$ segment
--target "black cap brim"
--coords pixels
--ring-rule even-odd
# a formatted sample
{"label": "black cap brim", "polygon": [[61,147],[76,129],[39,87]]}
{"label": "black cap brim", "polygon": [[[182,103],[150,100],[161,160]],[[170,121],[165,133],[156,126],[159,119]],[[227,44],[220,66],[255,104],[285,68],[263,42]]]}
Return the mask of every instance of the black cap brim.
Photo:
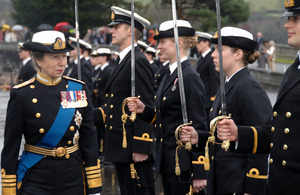
{"label": "black cap brim", "polygon": [[294,16],[299,16],[300,15],[300,11],[298,10],[296,11],[292,12],[294,11],[287,11],[280,16],[280,18],[282,18]]}
{"label": "black cap brim", "polygon": [[[224,36],[226,37],[222,37],[222,45],[226,45],[231,47],[235,47],[249,51],[250,51],[252,52],[256,50],[257,46],[257,42],[253,40],[248,39],[243,37],[231,36]],[[218,44],[218,38],[212,38],[211,41],[211,43],[216,44]]]}

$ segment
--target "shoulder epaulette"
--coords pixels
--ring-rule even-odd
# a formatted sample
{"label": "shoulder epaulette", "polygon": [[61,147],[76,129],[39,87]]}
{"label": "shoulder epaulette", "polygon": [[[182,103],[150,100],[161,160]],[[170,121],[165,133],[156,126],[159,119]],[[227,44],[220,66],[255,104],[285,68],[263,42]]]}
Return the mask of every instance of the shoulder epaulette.
{"label": "shoulder epaulette", "polygon": [[35,80],[35,78],[33,78],[31,79],[26,81],[13,87],[14,89],[18,89],[28,85],[29,84],[33,83]]}
{"label": "shoulder epaulette", "polygon": [[70,77],[64,76],[62,77],[68,80],[72,80],[73,81],[78,82],[85,85],[85,82],[72,78]]}

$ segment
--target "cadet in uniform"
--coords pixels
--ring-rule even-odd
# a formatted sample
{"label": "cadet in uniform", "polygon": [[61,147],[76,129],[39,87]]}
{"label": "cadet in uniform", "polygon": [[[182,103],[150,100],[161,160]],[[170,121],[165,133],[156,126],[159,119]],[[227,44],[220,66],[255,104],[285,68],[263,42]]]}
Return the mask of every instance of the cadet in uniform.
{"label": "cadet in uniform", "polygon": [[[59,195],[72,194],[80,195],[89,194],[100,194],[102,183],[100,164],[96,148],[96,133],[93,127],[92,108],[88,98],[85,84],[80,81],[62,76],[67,62],[66,52],[73,50],[72,46],[67,42],[63,33],[56,31],[42,31],[33,35],[32,41],[24,44],[24,47],[32,52],[34,65],[38,72],[36,77],[14,87],[12,91],[8,105],[5,129],[4,145],[1,158],[2,190],[2,195],[12,195],[16,194],[16,190],[23,195],[32,194],[41,194],[46,195],[61,194]],[[18,159],[22,135],[24,135],[26,144],[21,159]]]}
{"label": "cadet in uniform", "polygon": [[[92,76],[92,67],[89,61],[86,60],[83,55],[83,48],[86,48],[86,43],[82,40],[80,38],[79,42],[80,46],[80,52],[79,50],[80,55],[81,75],[81,80],[86,83],[90,95],[94,94],[93,93],[93,89]],[[74,50],[69,52],[71,53],[70,54],[71,62],[68,68],[67,72],[63,73],[67,76],[76,79],[78,79],[78,57],[76,44],[77,42],[75,38],[73,37],[69,37],[69,41],[70,41],[74,48]]]}
{"label": "cadet in uniform", "polygon": [[27,49],[23,47],[23,43],[18,43],[18,54],[20,58],[22,61],[22,66],[20,72],[18,76],[18,82],[19,84],[30,79],[36,74],[36,70],[33,67],[31,58],[30,53]]}
{"label": "cadet in uniform", "polygon": [[[295,61],[286,71],[278,93],[277,99],[273,107],[272,124],[267,126],[257,126],[253,127],[247,126],[236,126],[232,120],[224,120],[219,123],[218,133],[218,137],[222,140],[230,138],[231,141],[238,141],[236,152],[261,153],[270,153],[269,169],[268,190],[269,195],[295,194],[300,194],[300,188],[299,184],[300,176],[299,166],[300,156],[300,144],[299,139],[300,134],[299,130],[300,122],[299,114],[300,108],[299,99],[300,93],[300,72],[299,68],[300,60],[298,55],[295,60]],[[288,34],[288,44],[293,47],[300,49],[300,38],[297,36],[300,32],[300,0],[289,1],[285,0],[285,5],[286,11],[281,17],[287,18],[287,21],[284,26],[287,30]],[[263,112],[261,109],[259,112]],[[248,124],[252,125],[256,124]]]}
{"label": "cadet in uniform", "polygon": [[[190,188],[190,184],[192,184],[196,193],[203,190],[206,185],[206,173],[204,170],[203,161],[204,147],[199,150],[203,153],[193,152],[183,149],[178,151],[179,161],[179,167],[181,171],[180,175],[175,175],[175,166],[176,168],[175,158],[177,143],[176,145],[175,131],[178,126],[182,124],[182,116],[177,69],[177,62],[174,35],[174,28],[173,21],[169,20],[161,24],[158,32],[153,38],[159,41],[158,49],[160,49],[162,58],[170,60],[170,65],[168,70],[160,84],[156,94],[156,105],[155,109],[142,100],[137,100],[131,99],[128,104],[130,111],[136,110],[138,113],[142,113],[142,117],[155,124],[155,130],[156,150],[157,158],[155,164],[155,171],[162,174],[163,187],[165,195],[184,194],[189,193]],[[192,125],[197,131],[208,135],[207,129],[205,109],[204,105],[205,91],[202,81],[195,70],[191,65],[187,57],[189,49],[195,47],[196,42],[195,31],[188,21],[178,20],[177,23],[178,27],[180,55],[181,59],[187,110],[188,120],[192,121]]]}
{"label": "cadet in uniform", "polygon": [[168,69],[170,62],[169,60],[166,60],[162,58],[161,57],[160,51],[158,49],[159,61],[161,62],[161,66],[154,75],[154,88],[155,92],[157,91],[158,87],[159,86],[161,81]]}
{"label": "cadet in uniform", "polygon": [[[92,80],[94,85],[94,90],[93,99],[94,107],[98,107],[105,104],[105,88],[110,75],[113,69],[109,64],[111,56],[111,52],[110,49],[106,48],[99,48],[91,53],[91,63],[94,68]],[[105,134],[104,129],[104,125],[102,124],[97,124],[96,126],[97,130],[97,134],[99,147],[98,147],[101,154],[103,153],[104,149],[104,136]]]}
{"label": "cadet in uniform", "polygon": [[215,69],[211,55],[213,52],[215,50],[210,48],[210,40],[213,36],[207,33],[197,31],[196,34],[198,39],[196,47],[198,51],[199,53],[200,51],[200,57],[196,63],[196,69],[200,77],[204,84],[206,92],[206,100],[205,104],[206,108],[206,113],[208,117],[208,125],[210,121],[209,118],[209,111],[214,100],[215,100],[215,96],[219,87],[219,74]]}
{"label": "cadet in uniform", "polygon": [[137,44],[141,50],[142,53],[144,53],[149,46],[144,42],[140,40],[139,41],[138,39]]}
{"label": "cadet in uniform", "polygon": [[158,68],[158,66],[154,61],[155,56],[156,54],[156,50],[154,48],[150,47],[148,47],[144,53],[150,64],[151,68],[152,68],[154,73],[157,72]]}
{"label": "cadet in uniform", "polygon": [[[95,119],[100,123],[105,123],[105,159],[106,161],[115,163],[120,189],[122,195],[133,195],[131,194],[151,195],[155,194],[153,183],[153,158],[151,154],[152,145],[153,140],[152,136],[154,127],[137,116],[134,122],[128,119],[127,121],[123,114],[122,119],[126,120],[121,121],[122,111],[122,103],[126,98],[131,96],[131,51],[132,47],[131,42],[131,11],[126,10],[112,5],[112,22],[107,26],[111,26],[112,42],[113,45],[118,45],[120,50],[119,59],[107,83],[105,91],[106,102],[104,106],[95,110],[94,115]],[[152,106],[154,105],[153,78],[153,72],[147,59],[138,46],[135,46],[135,90],[136,96],[139,96],[141,100]],[[144,28],[150,25],[149,21],[135,13],[134,15],[135,27],[135,43]],[[132,179],[130,172],[132,165],[136,169],[141,187],[136,186],[136,180]],[[127,108],[124,108],[125,114],[130,115]]]}

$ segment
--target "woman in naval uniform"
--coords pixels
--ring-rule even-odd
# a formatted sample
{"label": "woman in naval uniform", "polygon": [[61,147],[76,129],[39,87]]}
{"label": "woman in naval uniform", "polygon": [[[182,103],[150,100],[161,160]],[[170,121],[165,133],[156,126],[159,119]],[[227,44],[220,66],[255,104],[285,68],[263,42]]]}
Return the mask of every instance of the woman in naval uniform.
{"label": "woman in naval uniform", "polygon": [[[253,40],[253,35],[247,31],[239,28],[231,27],[225,27],[221,29],[222,43],[223,70],[226,77],[225,86],[226,112],[234,120],[236,124],[243,125],[266,125],[270,123],[272,109],[270,101],[266,93],[259,83],[252,77],[247,67],[248,63],[253,63],[259,56],[259,52],[255,50],[258,43]],[[238,154],[223,150],[220,144],[210,144],[210,169],[208,177],[208,194],[221,195],[230,195],[235,194],[239,195],[250,194],[255,194],[260,195],[266,194],[266,187],[268,168],[267,155],[247,154]],[[214,102],[210,111],[210,121],[216,117],[221,115],[221,96],[219,88]],[[217,34],[210,40],[215,46],[215,51],[211,54],[217,71],[220,71],[219,64],[219,58],[218,39]],[[216,142],[223,142],[216,138]],[[232,147],[234,147],[234,143],[231,143]]]}
{"label": "woman in naval uniform", "polygon": [[[179,90],[177,67],[177,59],[174,35],[174,28],[173,21],[170,20],[162,23],[157,34],[153,38],[160,41],[158,47],[161,53],[161,58],[171,61],[167,72],[159,85],[156,96],[156,105],[154,109],[137,99],[133,99],[127,103],[130,111],[137,111],[137,113],[142,113],[142,117],[149,121],[155,122],[156,157],[155,168],[156,172],[161,174],[163,185],[165,195],[186,194],[190,192],[190,184],[193,185],[195,193],[202,193],[206,185],[206,173],[202,162],[204,151],[204,147],[200,148],[201,153],[182,149],[178,151],[179,162],[179,167],[175,164],[176,146],[175,129],[182,124],[182,114]],[[192,121],[192,128],[196,129],[198,133],[208,134],[206,126],[206,118],[204,102],[205,92],[204,86],[200,78],[195,70],[191,65],[187,57],[189,49],[195,47],[196,43],[195,31],[191,26],[189,22],[182,20],[178,20],[179,47],[184,83],[188,121]],[[175,167],[180,168],[180,175],[175,173]]]}
{"label": "woman in naval uniform", "polygon": [[[33,62],[38,72],[36,77],[28,81],[16,86],[12,89],[8,105],[6,122],[5,127],[4,146],[1,157],[2,179],[2,195],[12,195],[18,193],[22,195],[35,194],[51,195],[56,194],[64,195],[69,194],[75,195],[94,194],[100,194],[102,186],[100,163],[98,159],[96,133],[93,127],[92,114],[92,109],[85,85],[83,82],[72,79],[66,77],[62,77],[67,61],[66,52],[74,49],[66,39],[62,32],[55,31],[42,31],[33,35],[32,41],[25,43],[24,47],[32,52]],[[22,157],[18,160],[22,134],[25,138],[25,145]]]}

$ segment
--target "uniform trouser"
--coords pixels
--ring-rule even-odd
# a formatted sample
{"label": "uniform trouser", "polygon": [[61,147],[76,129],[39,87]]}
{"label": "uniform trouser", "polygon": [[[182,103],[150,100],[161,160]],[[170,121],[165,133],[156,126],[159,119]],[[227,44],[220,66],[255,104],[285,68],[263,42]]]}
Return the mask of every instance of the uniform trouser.
{"label": "uniform trouser", "polygon": [[45,195],[65,195],[69,194],[76,195],[84,195],[84,177],[81,166],[80,160],[78,156],[72,156],[68,159],[62,159],[54,158],[50,157],[44,158],[26,172],[26,174],[22,182],[22,186],[20,192],[21,195],[38,195],[36,194]]}
{"label": "uniform trouser", "polygon": [[130,170],[130,163],[115,163],[116,170],[118,178],[119,185],[121,193],[121,195],[154,195],[155,193],[154,187],[153,168],[153,163],[149,161],[143,161],[145,162],[135,163],[134,162],[134,166],[140,179],[141,188],[137,186],[137,181],[133,179],[131,179]]}
{"label": "uniform trouser", "polygon": [[[190,186],[192,182],[191,179],[191,175],[189,171],[184,171],[186,172],[181,172],[181,175],[179,176],[174,175],[176,174],[161,174],[162,178],[164,193],[164,195],[184,195],[188,193],[190,189]],[[202,191],[198,193],[194,193],[194,195],[205,195],[205,191]]]}

